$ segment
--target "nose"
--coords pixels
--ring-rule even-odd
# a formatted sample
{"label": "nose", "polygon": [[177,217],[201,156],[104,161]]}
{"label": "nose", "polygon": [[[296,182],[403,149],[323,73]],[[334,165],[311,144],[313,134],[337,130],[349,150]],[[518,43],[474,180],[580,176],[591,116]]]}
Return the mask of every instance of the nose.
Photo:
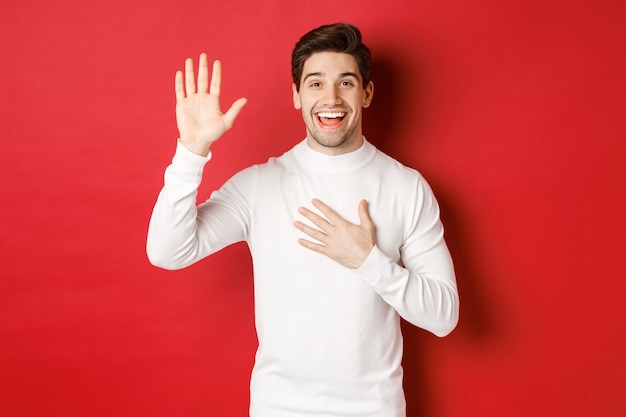
{"label": "nose", "polygon": [[330,107],[338,105],[342,103],[340,92],[338,86],[331,85],[326,88],[323,100],[323,104]]}

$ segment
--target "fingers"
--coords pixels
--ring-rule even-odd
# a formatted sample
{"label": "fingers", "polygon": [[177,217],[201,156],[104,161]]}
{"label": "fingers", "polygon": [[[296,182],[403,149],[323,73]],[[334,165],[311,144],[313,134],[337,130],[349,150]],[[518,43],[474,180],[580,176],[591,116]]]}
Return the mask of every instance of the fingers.
{"label": "fingers", "polygon": [[[304,233],[310,237],[318,241],[323,243],[327,237],[326,233],[322,232],[322,231],[309,226],[297,220],[294,224],[296,228]],[[301,239],[305,241],[307,240]]]}
{"label": "fingers", "polygon": [[195,79],[193,69],[193,61],[190,57],[185,60],[185,86],[187,98],[188,97],[196,93]]}
{"label": "fingers", "polygon": [[213,67],[211,80],[210,89],[209,93],[219,96],[221,92],[221,84],[222,72],[221,61],[217,60],[213,62]]}
{"label": "fingers", "polygon": [[[313,199],[312,203],[328,220],[324,219],[320,216],[309,210],[303,207],[299,210],[302,214],[318,226],[321,227],[327,225],[335,225],[345,220],[335,211],[319,199]],[[361,224],[371,224],[372,221],[369,215],[369,206],[367,200],[364,199],[359,202],[358,209],[358,213]]]}
{"label": "fingers", "polygon": [[310,250],[321,253],[325,253],[326,251],[326,246],[321,244],[319,244],[309,241],[305,239],[298,239],[298,243],[302,246]]}
{"label": "fingers", "polygon": [[[207,93],[218,96],[221,94],[222,68],[221,61],[215,60],[213,63],[211,79],[209,85],[208,70],[208,58],[206,53],[202,53],[199,58],[197,88],[194,72],[194,66],[193,61],[190,57],[185,60],[184,71],[177,71],[175,81],[175,90],[177,99],[184,98],[185,94],[188,97],[196,93]],[[232,109],[236,112],[235,117],[241,109],[245,103],[239,103]]]}
{"label": "fingers", "polygon": [[324,232],[328,232],[333,225],[332,223],[310,210],[304,207],[300,207],[298,212]]}
{"label": "fingers", "polygon": [[[182,71],[177,71],[175,81],[175,90],[177,100],[190,96],[196,93],[206,93],[209,86],[208,73],[208,58],[206,53],[202,53],[199,58],[198,71],[197,89],[196,89],[193,60],[190,58],[185,59],[184,76]],[[221,63],[215,60],[213,67],[213,73],[211,81],[211,92],[215,94],[219,95],[221,82]]]}
{"label": "fingers", "polygon": [[175,90],[176,100],[179,101],[183,100],[185,97],[185,95],[183,83],[183,75],[182,71],[177,71],[175,77]]}
{"label": "fingers", "polygon": [[199,58],[198,81],[198,93],[206,93],[208,86],[208,58],[206,53],[202,53]]}
{"label": "fingers", "polygon": [[312,224],[308,225],[300,221],[295,221],[294,226],[306,235],[297,241],[300,245],[310,250],[323,254],[344,266],[355,269],[360,267],[376,244],[375,233],[375,227],[369,215],[368,204],[366,200],[360,200],[358,207],[358,215],[361,223],[357,225],[350,222],[342,217],[336,212],[320,200],[315,199],[311,202],[320,213],[320,215],[304,207],[298,209],[299,213]]}
{"label": "fingers", "polygon": [[342,219],[336,212],[327,205],[320,200],[316,198],[312,200],[312,204],[317,208],[329,219],[331,224],[335,224],[340,220]]}

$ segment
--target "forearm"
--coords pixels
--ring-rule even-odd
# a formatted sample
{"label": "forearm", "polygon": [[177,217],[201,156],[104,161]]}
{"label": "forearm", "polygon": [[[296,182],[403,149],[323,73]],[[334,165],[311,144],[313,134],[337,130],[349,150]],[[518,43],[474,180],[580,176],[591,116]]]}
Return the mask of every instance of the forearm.
{"label": "forearm", "polygon": [[250,200],[255,194],[254,190],[256,177],[256,171],[252,168],[242,171],[230,179],[205,202],[196,206],[197,189],[200,183],[203,168],[208,159],[194,154],[179,143],[171,165],[167,169],[165,175],[165,184],[156,203],[150,223],[147,242],[147,251],[149,259],[154,265],[167,269],[178,269],[183,268],[237,241],[245,240],[248,232],[250,215]]}
{"label": "forearm", "polygon": [[399,265],[381,251],[378,247],[374,248],[364,263],[358,270],[373,289],[407,321],[440,337],[447,335],[454,329],[458,321],[459,313],[459,299],[453,267],[448,251],[444,245],[430,251],[428,255],[430,268],[419,272]]}
{"label": "forearm", "polygon": [[200,157],[182,149],[182,145],[178,143],[176,153],[170,166],[166,169],[164,177],[164,186],[159,195],[153,211],[149,226],[146,249],[149,260],[153,265],[167,269],[177,269],[185,267],[197,260],[199,251],[196,201],[198,185],[200,185],[203,167],[208,159]]}

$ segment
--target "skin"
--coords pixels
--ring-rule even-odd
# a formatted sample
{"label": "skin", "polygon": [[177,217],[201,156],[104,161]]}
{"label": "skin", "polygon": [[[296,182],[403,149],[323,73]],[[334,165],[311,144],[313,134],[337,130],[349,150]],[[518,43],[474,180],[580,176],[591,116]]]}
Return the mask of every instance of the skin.
{"label": "skin", "polygon": [[209,87],[208,72],[208,61],[207,54],[200,54],[199,63],[197,89],[194,77],[193,59],[189,58],[185,61],[184,76],[182,71],[177,71],[175,78],[176,110],[176,117],[181,143],[193,152],[202,156],[207,156],[211,145],[233,126],[234,121],[247,102],[246,98],[241,98],[234,102],[226,113],[221,113],[220,100],[222,69],[220,61],[216,60],[213,64],[211,81]]}
{"label": "skin", "polygon": [[[362,110],[370,105],[373,93],[373,85],[371,81],[364,89],[358,66],[353,57],[347,54],[331,52],[315,53],[305,61],[303,75],[299,93],[294,84],[293,89],[294,108],[301,110],[307,131],[307,143],[313,149],[329,155],[338,155],[356,150],[363,144],[362,125]],[[209,85],[207,54],[202,53],[199,59],[197,83],[194,74],[193,59],[187,58],[184,71],[177,71],[175,78],[176,115],[181,144],[196,154],[206,157],[210,151],[210,146],[232,127],[237,117],[247,102],[245,98],[237,99],[225,114],[221,111],[220,100],[222,70],[220,61],[214,61]],[[322,215],[316,213],[305,207],[299,207],[299,213],[316,227],[309,226],[298,220],[293,225],[311,239],[298,239],[299,244],[308,249],[325,255],[346,267],[355,269],[360,267],[376,244],[375,227],[369,215],[367,200],[362,200],[357,207],[360,224],[354,224],[344,219],[325,203],[314,198],[311,203]],[[341,122],[327,125],[321,123],[317,115],[321,111],[346,113]]]}
{"label": "skin", "polygon": [[312,222],[317,228],[310,227],[299,221],[294,222],[294,226],[315,240],[299,239],[298,243],[308,249],[325,255],[346,267],[356,269],[361,266],[375,245],[376,241],[375,233],[375,226],[369,215],[367,201],[362,199],[358,206],[359,225],[346,221],[327,205],[318,199],[313,199],[312,203],[325,217],[320,216],[304,206],[299,208],[299,213]]}
{"label": "skin", "polygon": [[[310,56],[304,63],[299,89],[292,85],[294,107],[302,112],[302,116],[307,130],[307,144],[313,149],[319,152],[331,155],[338,155],[354,151],[363,144],[362,123],[362,110],[370,105],[373,95],[373,84],[371,80],[364,89],[357,61],[350,54],[331,52],[319,52]],[[341,112],[345,114],[340,123],[329,125],[323,124],[318,117],[319,113],[325,112]]]}

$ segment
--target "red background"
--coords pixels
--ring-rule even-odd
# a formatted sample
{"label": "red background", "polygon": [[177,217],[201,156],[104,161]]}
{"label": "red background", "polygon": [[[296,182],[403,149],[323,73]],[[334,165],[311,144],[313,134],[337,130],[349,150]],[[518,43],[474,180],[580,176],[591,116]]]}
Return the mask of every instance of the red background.
{"label": "red background", "polygon": [[228,105],[241,95],[250,100],[234,127],[214,148],[215,156],[201,189],[203,199],[235,171],[283,152],[305,136],[300,114],[292,108],[289,59],[292,46],[302,33],[321,24],[345,19],[359,25],[374,54],[375,104],[366,112],[365,135],[381,149],[425,174],[440,200],[448,243],[455,259],[462,302],[460,326],[442,340],[406,325],[406,387],[410,417],[519,416],[626,416],[625,301],[625,187],[626,7],[623,1],[363,1],[132,1],[8,0],[0,5],[0,115],[1,284],[0,299],[0,416],[245,416],[248,404],[248,381],[255,348],[251,268],[246,246],[239,243],[184,271],[168,272],[149,266],[144,249],[148,219],[177,139],[174,112],[173,78],[185,58],[205,51],[224,62],[223,102]]}

